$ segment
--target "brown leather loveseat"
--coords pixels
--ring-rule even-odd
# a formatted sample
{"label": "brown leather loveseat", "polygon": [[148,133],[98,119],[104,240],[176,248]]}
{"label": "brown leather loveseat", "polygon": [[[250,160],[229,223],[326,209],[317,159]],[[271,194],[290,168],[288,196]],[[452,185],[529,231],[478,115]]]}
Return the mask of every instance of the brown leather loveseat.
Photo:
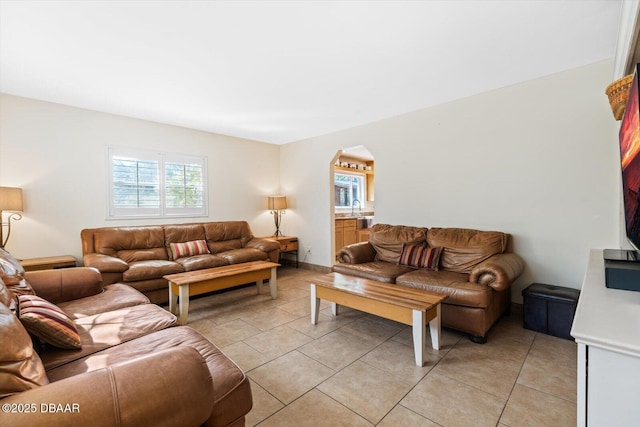
{"label": "brown leather loveseat", "polygon": [[[97,268],[102,274],[104,284],[125,283],[145,294],[152,302],[160,304],[168,302],[168,285],[163,276],[171,274],[246,262],[263,260],[278,261],[279,251],[279,244],[272,240],[254,238],[247,221],[226,221],[222,222],[195,223],[149,226],[113,227],[86,229],[81,231],[83,258],[83,265]],[[181,253],[176,246],[205,241],[193,255]]]}
{"label": "brown leather loveseat", "polygon": [[249,381],[240,368],[205,337],[192,328],[175,326],[177,319],[169,312],[150,302],[143,294],[124,284],[102,285],[100,273],[96,269],[83,267],[67,269],[25,272],[17,261],[0,248],[0,406],[0,425],[17,427],[42,425],[55,426],[242,426],[246,415],[253,405]]}
{"label": "brown leather loveseat", "polygon": [[[488,330],[510,307],[510,286],[523,270],[525,262],[517,255],[510,252],[510,235],[502,232],[452,228],[430,228],[377,224],[372,227],[369,241],[353,244],[342,248],[337,255],[339,263],[333,266],[334,271],[364,278],[449,295],[442,305],[442,325],[468,333],[474,342],[485,343]],[[407,256],[400,258],[405,248],[405,254],[409,254],[408,249],[435,248],[430,255],[435,255],[436,263],[430,268],[421,268],[406,262]]]}

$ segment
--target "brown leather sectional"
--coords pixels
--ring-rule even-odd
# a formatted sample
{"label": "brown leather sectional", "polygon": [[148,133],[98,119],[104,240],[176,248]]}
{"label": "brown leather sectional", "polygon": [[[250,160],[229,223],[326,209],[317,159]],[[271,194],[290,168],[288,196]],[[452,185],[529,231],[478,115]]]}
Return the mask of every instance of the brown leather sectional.
{"label": "brown leather sectional", "polygon": [[[484,343],[490,328],[510,307],[510,286],[524,269],[524,261],[510,250],[511,236],[501,232],[454,228],[430,228],[382,224],[372,226],[369,241],[343,247],[338,254],[338,264],[333,266],[333,271],[379,281],[449,295],[442,305],[442,325],[468,333],[474,342]],[[410,267],[398,264],[404,243],[443,248],[437,270]]]}
{"label": "brown leather sectional", "polygon": [[[150,226],[115,227],[84,229],[81,233],[84,266],[97,268],[101,272],[104,284],[125,283],[145,294],[154,303],[163,304],[168,302],[168,285],[163,276],[171,274],[251,261],[268,260],[278,262],[279,244],[272,240],[254,238],[247,221],[224,221],[217,222],[178,224]],[[184,243],[205,239],[210,253],[174,259],[170,247],[170,243]]]}
{"label": "brown leather sectional", "polygon": [[[17,261],[0,248],[0,406],[0,426],[33,426],[38,425],[61,426],[77,425],[106,426],[242,426],[246,415],[253,405],[249,381],[241,369],[206,338],[192,328],[175,326],[177,321],[172,314],[149,301],[142,293],[124,284],[103,285],[100,273],[94,268],[82,267],[67,269],[24,272]],[[19,317],[18,294],[34,293],[59,307],[73,321],[80,337],[81,349],[59,349],[29,336]]]}

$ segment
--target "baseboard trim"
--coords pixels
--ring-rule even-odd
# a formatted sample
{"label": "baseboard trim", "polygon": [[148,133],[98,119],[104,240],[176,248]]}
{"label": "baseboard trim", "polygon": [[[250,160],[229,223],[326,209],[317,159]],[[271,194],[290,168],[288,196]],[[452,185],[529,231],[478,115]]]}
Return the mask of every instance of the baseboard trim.
{"label": "baseboard trim", "polygon": [[[316,272],[323,273],[329,273],[332,271],[331,267],[302,262],[299,262],[298,267],[302,269],[309,270]],[[290,259],[283,258],[281,261],[281,265],[289,267],[296,267],[295,259]]]}
{"label": "baseboard trim", "polygon": [[512,314],[522,314],[523,312],[523,305],[524,304],[511,302],[510,309]]}

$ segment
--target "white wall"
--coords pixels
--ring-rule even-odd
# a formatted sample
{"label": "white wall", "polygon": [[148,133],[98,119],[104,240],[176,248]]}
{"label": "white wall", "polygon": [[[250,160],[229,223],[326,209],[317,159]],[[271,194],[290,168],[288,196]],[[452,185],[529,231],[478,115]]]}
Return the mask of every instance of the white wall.
{"label": "white wall", "polygon": [[[612,62],[606,61],[340,132],[282,146],[266,144],[7,95],[0,95],[0,185],[24,188],[25,212],[23,220],[15,223],[8,249],[20,258],[65,254],[81,255],[79,231],[86,227],[163,223],[167,220],[105,221],[105,151],[110,144],[209,156],[210,216],[194,220],[248,220],[256,236],[273,233],[273,220],[266,210],[265,195],[279,193],[288,195],[290,207],[283,219],[282,232],[300,237],[302,261],[330,267],[332,244],[329,164],[338,150],[363,144],[375,157],[376,221],[383,223],[492,229],[513,233],[515,251],[524,257],[528,268],[513,290],[513,301],[521,301],[520,290],[533,281],[580,288],[589,247],[620,247],[620,183],[616,134],[617,128],[603,91],[611,79]],[[183,219],[170,222],[188,222],[193,219]]]}
{"label": "white wall", "polygon": [[[18,258],[25,258],[69,254],[81,258],[80,229],[93,227],[190,222],[212,220],[248,220],[255,235],[269,235],[273,233],[273,219],[266,209],[266,196],[279,192],[279,146],[245,140],[177,127],[2,94],[0,98],[0,186],[23,187],[25,210],[23,220],[13,223],[12,232],[7,249]],[[171,220],[148,220],[106,221],[106,149],[109,145],[151,148],[165,151],[208,156],[209,218],[183,218]]]}
{"label": "white wall", "polygon": [[514,250],[525,259],[528,268],[512,290],[512,301],[521,302],[521,289],[534,281],[577,288],[581,286],[590,247],[619,247],[619,157],[616,136],[616,125],[603,90],[611,80],[612,61],[605,61],[445,104],[347,130],[281,146],[281,186],[292,201],[292,210],[283,221],[285,233],[299,236],[302,254],[312,247],[306,262],[331,266],[331,221],[329,191],[329,164],[338,149],[363,144],[375,157],[375,222],[407,225],[474,228],[508,232],[514,235]]}

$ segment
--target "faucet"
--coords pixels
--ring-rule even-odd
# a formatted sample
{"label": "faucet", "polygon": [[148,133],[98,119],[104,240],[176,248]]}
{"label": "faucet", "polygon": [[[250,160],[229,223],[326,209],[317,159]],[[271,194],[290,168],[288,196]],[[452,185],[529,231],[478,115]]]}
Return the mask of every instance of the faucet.
{"label": "faucet", "polygon": [[358,208],[359,212],[361,209],[360,201],[356,198],[354,198],[352,202],[352,210],[351,214],[354,215],[354,207],[356,204],[357,203]]}

